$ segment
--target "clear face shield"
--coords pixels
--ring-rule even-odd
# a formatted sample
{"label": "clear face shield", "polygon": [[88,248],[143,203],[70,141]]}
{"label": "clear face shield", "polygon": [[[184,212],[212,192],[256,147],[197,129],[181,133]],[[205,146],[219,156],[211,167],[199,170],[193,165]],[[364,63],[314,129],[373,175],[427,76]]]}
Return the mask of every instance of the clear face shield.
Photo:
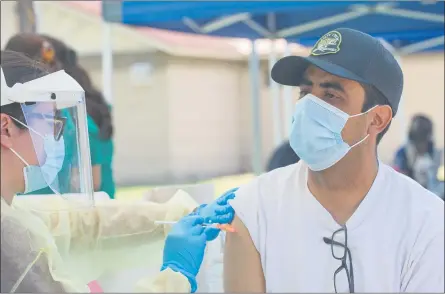
{"label": "clear face shield", "polygon": [[14,202],[26,204],[26,206],[41,210],[69,209],[94,206],[94,197],[87,125],[87,117],[85,103],[84,91],[76,81],[63,71],[60,71],[23,84],[17,84],[8,90],[8,96],[12,101],[20,103],[23,114],[23,119],[11,118],[28,130],[32,152],[26,156],[16,153],[25,164],[24,170],[25,190],[23,194],[14,198]]}

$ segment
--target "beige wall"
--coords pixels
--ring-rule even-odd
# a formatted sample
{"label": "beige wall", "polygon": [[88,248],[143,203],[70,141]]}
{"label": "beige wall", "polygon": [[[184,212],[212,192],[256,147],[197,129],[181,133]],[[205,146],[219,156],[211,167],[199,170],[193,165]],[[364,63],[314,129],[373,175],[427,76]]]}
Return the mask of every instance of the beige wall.
{"label": "beige wall", "polygon": [[394,150],[402,143],[405,138],[406,130],[409,125],[409,121],[413,115],[420,113],[424,113],[432,118],[435,128],[436,144],[442,148],[444,144],[444,57],[443,52],[434,54],[423,54],[409,55],[402,58],[401,63],[404,74],[404,85],[403,100],[395,119],[390,129],[383,139],[379,150],[381,159],[385,161],[391,160]]}
{"label": "beige wall", "polygon": [[240,171],[240,153],[241,145],[240,138],[243,134],[240,128],[240,117],[242,113],[240,106],[240,90],[242,86],[239,75],[242,71],[241,65],[233,62],[226,62],[170,58],[168,70],[169,130],[170,167],[172,175],[176,178],[200,178],[211,176],[231,174]]}
{"label": "beige wall", "polygon": [[3,49],[7,42],[18,30],[18,22],[16,16],[15,9],[15,5],[16,5],[15,1],[0,1],[1,24],[0,29],[1,30],[0,39],[1,48]]}
{"label": "beige wall", "polygon": [[[113,119],[115,127],[115,146],[114,169],[117,182],[123,184],[139,184],[149,182],[162,182],[164,178],[169,176],[169,152],[168,147],[169,135],[168,130],[169,126],[168,113],[168,95],[166,67],[161,56],[149,55],[142,55],[120,56],[114,57],[113,94]],[[155,69],[151,77],[150,83],[144,85],[134,84],[129,73],[131,64],[146,61],[154,63]],[[81,63],[87,68],[97,86],[101,88],[101,70],[99,57],[81,58]]]}
{"label": "beige wall", "polygon": [[[173,181],[182,182],[250,170],[250,158],[252,142],[249,76],[246,61],[222,61],[174,57],[159,54],[121,55],[115,56],[115,74],[113,79],[115,136],[115,173],[117,182],[124,185],[169,182]],[[401,122],[408,123],[412,115],[419,112],[426,113],[432,117],[436,127],[435,132],[439,145],[443,147],[444,117],[444,78],[443,65],[444,61],[442,53],[406,56],[402,61],[405,78],[404,103],[390,130],[383,140],[379,149],[382,160],[387,161],[391,159],[395,149],[403,142],[405,131]],[[271,112],[272,103],[267,88],[267,63],[262,63],[261,113],[262,123],[263,160],[265,164],[273,149],[272,117]],[[155,66],[151,82],[145,85],[133,85],[129,73],[131,63],[148,61]],[[92,74],[97,85],[100,86],[100,57],[92,57],[81,60]],[[293,91],[296,98],[298,89]]]}

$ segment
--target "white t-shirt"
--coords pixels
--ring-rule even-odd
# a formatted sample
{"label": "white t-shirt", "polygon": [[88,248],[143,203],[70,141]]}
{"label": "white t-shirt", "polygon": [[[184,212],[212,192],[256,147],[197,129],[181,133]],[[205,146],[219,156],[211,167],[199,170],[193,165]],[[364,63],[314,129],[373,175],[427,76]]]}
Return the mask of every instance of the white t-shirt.
{"label": "white t-shirt", "polygon": [[[356,292],[444,292],[444,201],[412,180],[380,162],[378,174],[369,192],[353,215],[346,223],[348,234],[348,246],[351,251]],[[307,165],[301,161],[296,164],[275,170],[260,176],[247,185],[240,187],[231,203],[236,213],[248,229],[256,248],[260,254],[266,285],[267,292],[334,292],[334,272],[342,263],[332,257],[331,246],[323,242],[323,237],[331,238],[334,231],[340,228],[329,213],[313,196],[307,188]],[[349,292],[347,278],[344,271],[337,278],[337,292]]]}

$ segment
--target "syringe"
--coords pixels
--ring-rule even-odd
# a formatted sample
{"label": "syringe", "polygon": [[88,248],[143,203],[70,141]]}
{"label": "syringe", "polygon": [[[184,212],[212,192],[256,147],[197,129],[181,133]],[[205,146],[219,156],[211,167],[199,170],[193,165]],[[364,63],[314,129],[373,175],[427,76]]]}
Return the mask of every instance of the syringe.
{"label": "syringe", "polygon": [[[226,232],[232,232],[230,233],[236,232],[235,228],[229,224],[225,224],[209,223],[203,223],[202,226],[210,227],[219,229]],[[177,223],[176,221],[155,221],[155,224],[160,225],[173,225]]]}

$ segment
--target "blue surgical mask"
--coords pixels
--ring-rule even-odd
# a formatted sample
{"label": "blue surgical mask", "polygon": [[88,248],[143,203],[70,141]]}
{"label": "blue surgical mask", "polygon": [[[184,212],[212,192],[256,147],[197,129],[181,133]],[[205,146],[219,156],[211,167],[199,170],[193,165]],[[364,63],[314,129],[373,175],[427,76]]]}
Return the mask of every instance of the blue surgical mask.
{"label": "blue surgical mask", "polygon": [[372,110],[374,107],[366,112],[351,116],[337,108],[309,93],[296,103],[291,131],[289,138],[290,145],[294,151],[308,166],[311,170],[316,171],[324,170],[332,166],[342,159],[349,151],[352,148],[358,145],[367,139],[369,134],[350,147],[343,139],[341,133],[345,125],[349,118],[360,116]]}
{"label": "blue surgical mask", "polygon": [[25,187],[24,194],[30,193],[44,188],[50,186],[54,192],[58,193],[59,189],[56,179],[63,165],[65,154],[65,147],[63,137],[56,141],[53,136],[48,135],[43,138],[44,142],[44,148],[46,155],[45,163],[41,166],[29,165],[15,150],[11,149],[11,150],[25,165],[23,171],[24,175]]}

